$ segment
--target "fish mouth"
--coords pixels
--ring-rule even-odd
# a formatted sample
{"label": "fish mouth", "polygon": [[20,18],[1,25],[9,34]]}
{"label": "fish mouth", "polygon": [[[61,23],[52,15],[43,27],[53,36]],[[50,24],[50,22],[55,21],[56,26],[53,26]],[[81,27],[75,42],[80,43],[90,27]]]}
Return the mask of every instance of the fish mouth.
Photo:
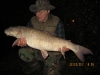
{"label": "fish mouth", "polygon": [[8,36],[10,35],[6,34],[4,35]]}
{"label": "fish mouth", "polygon": [[5,30],[4,32],[6,35],[7,36],[10,34]]}
{"label": "fish mouth", "polygon": [[5,29],[4,33],[7,35],[7,31]]}

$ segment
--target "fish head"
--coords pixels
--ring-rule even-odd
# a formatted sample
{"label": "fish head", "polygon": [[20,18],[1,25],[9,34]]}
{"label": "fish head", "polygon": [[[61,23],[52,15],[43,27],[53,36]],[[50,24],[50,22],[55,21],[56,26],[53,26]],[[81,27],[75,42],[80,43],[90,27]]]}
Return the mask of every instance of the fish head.
{"label": "fish head", "polygon": [[8,36],[12,36],[18,38],[22,37],[21,36],[20,33],[21,35],[21,30],[19,28],[15,27],[10,27],[6,29],[5,29],[4,33]]}

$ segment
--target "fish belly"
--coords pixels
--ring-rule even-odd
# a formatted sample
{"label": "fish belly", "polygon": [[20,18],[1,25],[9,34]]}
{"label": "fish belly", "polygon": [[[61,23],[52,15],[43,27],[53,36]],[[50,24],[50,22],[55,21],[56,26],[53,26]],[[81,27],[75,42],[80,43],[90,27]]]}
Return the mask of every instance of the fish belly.
{"label": "fish belly", "polygon": [[64,40],[59,39],[57,38],[58,39],[53,38],[50,38],[46,39],[42,40],[44,39],[40,40],[42,39],[32,39],[27,41],[27,43],[30,47],[35,48],[40,50],[53,51],[58,51],[58,49],[64,47],[62,46],[66,46],[66,41]]}

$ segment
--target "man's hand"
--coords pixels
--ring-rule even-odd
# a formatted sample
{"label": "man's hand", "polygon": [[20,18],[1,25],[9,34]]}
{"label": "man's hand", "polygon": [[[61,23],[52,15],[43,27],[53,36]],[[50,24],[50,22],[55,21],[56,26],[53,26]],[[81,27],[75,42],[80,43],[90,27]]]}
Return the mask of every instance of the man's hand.
{"label": "man's hand", "polygon": [[17,45],[22,47],[27,46],[27,43],[25,38],[23,37],[24,38],[20,38],[17,44]]}
{"label": "man's hand", "polygon": [[65,46],[62,46],[64,47],[58,49],[58,51],[59,51],[63,50],[61,51],[65,52],[70,50]]}
{"label": "man's hand", "polygon": [[[65,46],[62,46],[64,47],[58,49],[58,51],[59,51],[63,50],[61,51],[65,52],[70,50]],[[70,39],[69,41],[71,41]]]}

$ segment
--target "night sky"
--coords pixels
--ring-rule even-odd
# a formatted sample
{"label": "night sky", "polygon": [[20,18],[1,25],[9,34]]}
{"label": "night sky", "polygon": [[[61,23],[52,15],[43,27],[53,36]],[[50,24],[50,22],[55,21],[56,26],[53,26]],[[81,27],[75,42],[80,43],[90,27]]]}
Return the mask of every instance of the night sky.
{"label": "night sky", "polygon": [[[92,70],[88,70],[91,68],[86,68],[85,72],[83,74],[88,71],[90,75],[93,71],[93,73],[96,73],[100,71],[100,69],[98,66],[100,62],[100,54],[99,56],[100,50],[100,36],[99,38],[100,32],[99,27],[100,23],[99,16],[100,18],[99,11],[100,7],[99,4],[99,0],[50,0],[51,4],[55,6],[56,8],[55,10],[51,11],[51,13],[57,16],[63,21],[65,28],[66,35],[66,39],[68,39],[75,43],[82,45],[90,49],[94,54],[94,56],[90,56],[86,58],[87,62],[92,62],[96,65],[90,69]],[[30,5],[35,3],[35,0],[0,0],[0,26],[1,24],[0,31],[0,36],[1,34],[0,41],[0,54],[1,58],[0,61],[1,65],[0,66],[3,67],[7,65],[13,66],[12,67],[10,70],[15,67],[16,64],[14,64],[11,62],[17,60],[14,58],[21,59],[18,57],[17,48],[19,47],[12,48],[11,46],[15,38],[11,37],[7,37],[4,33],[4,29],[10,26],[24,25],[28,24],[27,23],[34,14],[28,10]],[[76,56],[72,54],[69,54],[67,62],[74,62],[78,60],[74,57]],[[2,71],[0,67],[0,72],[3,71],[9,71],[9,69],[4,68]],[[68,74],[69,75],[70,70],[68,70],[66,75]],[[83,72],[82,69],[76,69]],[[75,58],[76,60],[75,60],[71,58]],[[71,69],[73,68],[69,68],[67,69]],[[73,69],[73,70],[77,71],[74,69]],[[74,72],[74,73],[78,74],[75,72]],[[82,73],[80,72],[79,72],[80,74]],[[73,55],[72,57],[70,56]],[[74,75],[73,73],[72,75]],[[13,59],[10,59],[11,58]],[[13,64],[10,64],[11,63]]]}

